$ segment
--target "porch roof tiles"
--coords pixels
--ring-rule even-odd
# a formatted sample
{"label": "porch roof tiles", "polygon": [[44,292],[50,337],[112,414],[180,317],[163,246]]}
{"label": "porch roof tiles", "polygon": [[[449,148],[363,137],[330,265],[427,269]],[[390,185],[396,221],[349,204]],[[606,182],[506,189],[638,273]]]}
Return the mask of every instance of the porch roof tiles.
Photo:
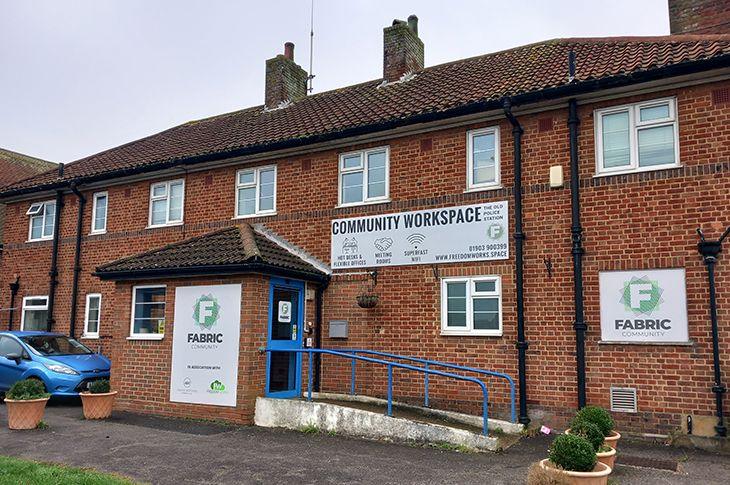
{"label": "porch roof tiles", "polygon": [[327,279],[327,274],[308,261],[297,255],[267,236],[261,231],[247,224],[230,227],[181,241],[156,249],[120,259],[97,267],[94,274],[104,280],[119,280],[142,279],[182,276],[231,274],[253,272],[295,277],[302,279],[318,281]]}

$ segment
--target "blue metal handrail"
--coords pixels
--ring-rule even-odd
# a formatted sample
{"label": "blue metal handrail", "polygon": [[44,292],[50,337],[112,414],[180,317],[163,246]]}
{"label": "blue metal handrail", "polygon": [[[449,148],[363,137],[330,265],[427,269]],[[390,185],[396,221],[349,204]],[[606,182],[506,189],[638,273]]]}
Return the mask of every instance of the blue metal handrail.
{"label": "blue metal handrail", "polygon": [[[510,400],[511,422],[516,423],[515,394],[515,384],[512,378],[508,374],[444,362],[377,351],[365,349],[356,349],[338,348],[337,351],[344,352],[350,352],[354,354],[362,353],[408,361],[422,363],[425,369],[429,369],[429,366],[438,366],[453,369],[460,370],[506,379],[510,387]],[[429,374],[425,372],[424,381],[424,406],[429,408]],[[355,363],[353,360],[351,375],[351,394],[355,394]]]}
{"label": "blue metal handrail", "polygon": [[314,353],[338,356],[344,358],[380,364],[387,366],[388,379],[387,398],[387,415],[392,417],[392,392],[393,368],[401,368],[427,374],[442,376],[475,383],[479,385],[482,391],[483,396],[482,411],[482,435],[488,435],[488,391],[486,386],[481,380],[474,378],[445,372],[437,370],[423,368],[401,363],[366,357],[344,352],[326,349],[316,349],[312,348],[302,349],[288,349],[284,350],[266,348],[266,352],[283,352],[304,353],[308,353],[308,379],[307,400],[312,401],[312,378],[313,356]]}

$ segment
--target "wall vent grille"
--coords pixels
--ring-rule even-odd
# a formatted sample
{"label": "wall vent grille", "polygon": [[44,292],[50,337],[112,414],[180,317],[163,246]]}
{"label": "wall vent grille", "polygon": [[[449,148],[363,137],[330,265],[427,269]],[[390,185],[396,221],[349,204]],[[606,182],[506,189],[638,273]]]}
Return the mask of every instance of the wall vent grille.
{"label": "wall vent grille", "polygon": [[610,390],[610,395],[611,411],[618,412],[637,413],[637,394],[635,388],[611,387]]}
{"label": "wall vent grille", "polygon": [[717,105],[724,104],[730,102],[730,89],[726,88],[720,88],[712,91],[712,99],[713,105]]}

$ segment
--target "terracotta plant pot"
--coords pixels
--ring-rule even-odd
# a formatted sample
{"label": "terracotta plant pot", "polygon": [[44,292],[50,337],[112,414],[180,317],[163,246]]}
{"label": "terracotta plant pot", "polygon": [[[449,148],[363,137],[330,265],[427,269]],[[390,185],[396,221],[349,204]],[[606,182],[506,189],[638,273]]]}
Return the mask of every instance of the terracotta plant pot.
{"label": "terracotta plant pot", "polygon": [[106,419],[111,416],[114,399],[118,391],[113,391],[108,393],[97,393],[97,394],[86,392],[80,393],[83,407],[83,411],[85,419]]}
{"label": "terracotta plant pot", "polygon": [[372,295],[365,294],[357,296],[357,302],[359,307],[368,309],[377,306],[379,299],[378,295]]}
{"label": "terracotta plant pot", "polygon": [[611,447],[610,451],[604,452],[600,452],[596,453],[598,461],[607,465],[613,470],[617,454],[617,450]]}
{"label": "terracotta plant pot", "polygon": [[613,448],[614,449],[618,448],[617,447],[618,442],[621,437],[620,433],[612,429],[611,434],[611,435],[605,438],[604,444]]}
{"label": "terracotta plant pot", "polygon": [[45,398],[26,400],[18,400],[4,399],[7,406],[8,422],[9,429],[18,430],[35,429],[42,420],[44,416],[46,404],[49,398]]}
{"label": "terracotta plant pot", "polygon": [[540,467],[550,473],[560,474],[567,478],[570,483],[574,485],[606,485],[608,482],[608,477],[613,469],[601,462],[597,462],[593,470],[589,472],[577,472],[558,469],[549,459],[544,459],[540,461]]}

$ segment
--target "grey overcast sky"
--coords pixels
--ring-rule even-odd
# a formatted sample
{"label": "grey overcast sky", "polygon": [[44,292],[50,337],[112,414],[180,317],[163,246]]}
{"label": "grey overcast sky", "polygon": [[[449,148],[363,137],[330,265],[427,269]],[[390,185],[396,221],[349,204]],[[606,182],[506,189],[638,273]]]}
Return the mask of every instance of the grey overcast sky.
{"label": "grey overcast sky", "polygon": [[[191,120],[263,103],[264,60],[282,52],[285,40],[296,43],[295,60],[308,70],[310,0],[279,0],[257,1],[227,0],[0,0],[0,147],[59,162],[69,162]],[[415,12],[419,18],[419,33],[424,42],[427,66],[552,38],[669,34],[667,0],[450,0],[315,0],[314,89],[319,92],[381,77],[382,69],[382,28]]]}

